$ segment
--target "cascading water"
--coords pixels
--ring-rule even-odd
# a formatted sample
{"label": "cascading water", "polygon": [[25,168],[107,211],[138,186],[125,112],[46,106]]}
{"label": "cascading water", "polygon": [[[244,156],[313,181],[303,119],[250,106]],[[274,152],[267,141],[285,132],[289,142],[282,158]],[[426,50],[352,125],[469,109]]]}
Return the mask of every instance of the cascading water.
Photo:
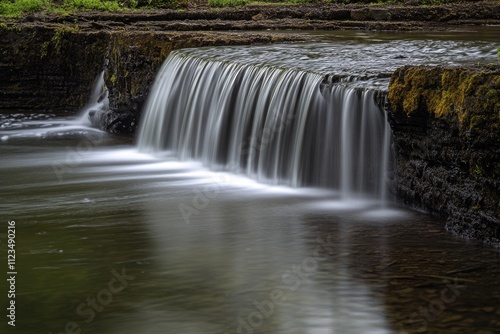
{"label": "cascading water", "polygon": [[139,132],[138,145],[140,151],[155,153],[165,151],[173,152],[182,160],[200,160],[210,168],[245,174],[261,182],[299,187],[306,186],[322,187],[339,190],[343,197],[367,195],[385,198],[386,194],[385,178],[390,152],[390,131],[383,108],[377,102],[378,91],[354,86],[346,82],[333,82],[325,75],[302,70],[225,61],[212,60],[196,56],[187,56],[181,52],[173,52],[160,70],[148,100]]}

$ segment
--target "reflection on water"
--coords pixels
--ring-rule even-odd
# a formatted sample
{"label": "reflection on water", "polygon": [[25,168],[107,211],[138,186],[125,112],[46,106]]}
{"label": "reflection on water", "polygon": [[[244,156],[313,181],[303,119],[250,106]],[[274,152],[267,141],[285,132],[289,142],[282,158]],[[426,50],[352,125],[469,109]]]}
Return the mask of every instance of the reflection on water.
{"label": "reflection on water", "polygon": [[459,333],[495,333],[500,323],[498,275],[500,271],[498,251],[456,239],[443,231],[443,222],[423,214],[392,206],[382,209],[367,200],[341,201],[338,194],[324,190],[264,186],[242,176],[208,171],[196,162],[181,163],[167,154],[160,158],[138,153],[117,139],[82,128],[76,132],[36,139],[13,135],[1,143],[2,198],[0,206],[4,219],[17,222],[17,331],[24,333],[57,333],[79,329],[84,333]]}

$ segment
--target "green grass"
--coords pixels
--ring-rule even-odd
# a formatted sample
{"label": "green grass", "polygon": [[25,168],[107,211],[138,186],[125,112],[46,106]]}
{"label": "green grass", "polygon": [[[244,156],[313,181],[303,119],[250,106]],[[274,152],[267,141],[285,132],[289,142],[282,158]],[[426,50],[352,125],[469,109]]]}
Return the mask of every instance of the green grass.
{"label": "green grass", "polygon": [[16,0],[12,1],[6,0],[0,0],[0,15],[7,17],[19,17],[23,13],[29,13],[41,11],[47,8],[51,3],[47,0]]}
{"label": "green grass", "polygon": [[[20,17],[24,14],[40,12],[59,14],[63,15],[78,11],[99,11],[104,12],[128,10],[138,8],[182,8],[187,6],[187,0],[0,0],[0,17]],[[226,0],[228,3],[232,1],[243,1],[241,0]]]}
{"label": "green grass", "polygon": [[208,2],[209,6],[214,7],[231,7],[242,6],[247,4],[251,1],[247,0],[208,0]]}
{"label": "green grass", "polygon": [[88,10],[109,11],[117,11],[123,8],[116,1],[112,1],[90,0],[64,0],[64,7],[70,8],[74,8],[78,10]]}
{"label": "green grass", "polygon": [[78,11],[116,11],[124,9],[117,0],[68,0],[60,1],[56,4],[51,0],[0,0],[0,16],[7,17],[19,17],[25,14],[37,12],[52,12],[56,13]]}
{"label": "green grass", "polygon": [[[139,8],[147,8],[151,9],[160,8],[184,8],[189,7],[189,0],[0,0],[0,17],[20,17],[25,14],[38,12],[60,14],[62,15],[78,11],[101,11],[105,12],[125,10]],[[361,3],[375,5],[403,3],[403,0],[206,0],[209,6],[213,8],[234,7],[239,7],[247,5],[267,5],[271,6],[278,5],[308,4],[315,3],[337,3],[341,4],[356,3]],[[457,2],[463,0],[416,0],[423,6]],[[205,0],[200,0],[202,4]]]}

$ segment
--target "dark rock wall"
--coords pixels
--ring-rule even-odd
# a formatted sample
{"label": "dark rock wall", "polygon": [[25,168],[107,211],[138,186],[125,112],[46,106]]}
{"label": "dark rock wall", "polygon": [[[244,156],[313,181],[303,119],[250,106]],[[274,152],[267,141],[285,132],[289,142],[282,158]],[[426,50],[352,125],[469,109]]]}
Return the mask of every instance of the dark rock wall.
{"label": "dark rock wall", "polygon": [[149,88],[159,67],[172,49],[172,44],[168,35],[159,33],[152,36],[146,32],[135,33],[99,31],[87,32],[62,26],[47,27],[16,28],[0,28],[0,69],[0,111],[15,112],[27,111],[31,112],[65,114],[72,115],[85,104],[89,97],[95,79],[102,70],[106,70],[105,79],[110,95],[110,107],[113,112],[99,115],[98,125],[107,131],[119,133],[130,133],[135,129],[140,110]]}
{"label": "dark rock wall", "polygon": [[73,113],[84,104],[90,93],[93,81],[104,64],[105,50],[108,43],[104,33],[76,33],[71,29],[19,29],[2,27],[0,33],[0,110],[17,111],[32,111],[63,113]]}
{"label": "dark rock wall", "polygon": [[448,229],[466,238],[479,239],[491,244],[500,245],[500,66],[491,65],[486,67],[466,68],[404,67],[393,73],[389,89],[389,100],[392,109],[389,116],[393,130],[397,164],[392,187],[398,198],[406,204],[445,217]]}
{"label": "dark rock wall", "polygon": [[133,133],[139,121],[141,111],[151,85],[159,68],[173,48],[170,36],[164,33],[155,33],[141,32],[135,33],[127,32],[115,33],[110,34],[110,39],[106,55],[105,80],[110,96],[110,111],[102,114],[96,125],[109,132],[116,133]]}

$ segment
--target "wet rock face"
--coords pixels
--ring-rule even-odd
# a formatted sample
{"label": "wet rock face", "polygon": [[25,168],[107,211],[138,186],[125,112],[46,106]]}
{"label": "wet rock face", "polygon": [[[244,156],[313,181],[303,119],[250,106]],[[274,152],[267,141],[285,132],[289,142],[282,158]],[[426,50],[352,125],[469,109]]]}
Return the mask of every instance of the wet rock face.
{"label": "wet rock face", "polygon": [[100,110],[93,113],[89,113],[89,118],[91,122],[92,126],[103,130],[109,133],[118,134],[128,134],[133,133],[136,129],[138,122],[138,118],[137,114],[131,111],[121,111],[121,112],[110,110]]}
{"label": "wet rock face", "polygon": [[0,27],[0,110],[40,112],[54,112],[60,114],[72,114],[84,104],[90,93],[93,81],[104,61],[104,53],[99,51],[104,49],[107,42],[102,33],[90,33],[74,34],[71,29],[18,29],[14,27],[10,29]]}
{"label": "wet rock face", "polygon": [[397,164],[392,186],[395,193],[406,204],[447,218],[447,228],[461,236],[500,246],[500,65],[474,68],[451,68],[405,67],[398,70],[393,74],[389,90],[389,98],[391,109],[389,117],[393,130]]}
{"label": "wet rock face", "polygon": [[137,126],[142,108],[157,71],[172,49],[172,43],[169,35],[162,33],[153,34],[145,32],[138,33],[122,32],[124,33],[112,33],[107,50],[105,80],[109,90],[110,104],[110,110],[99,114],[98,121],[94,125],[110,133],[134,133]]}

